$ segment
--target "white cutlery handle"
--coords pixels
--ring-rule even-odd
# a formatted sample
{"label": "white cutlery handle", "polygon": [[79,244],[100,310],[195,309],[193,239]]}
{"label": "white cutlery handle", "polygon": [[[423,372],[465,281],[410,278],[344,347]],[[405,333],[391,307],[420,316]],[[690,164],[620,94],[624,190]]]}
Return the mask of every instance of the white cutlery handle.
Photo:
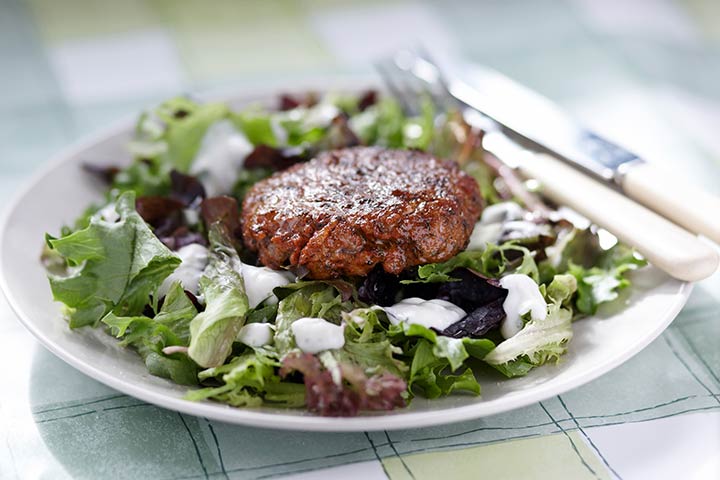
{"label": "white cutlery handle", "polygon": [[673,223],[557,159],[545,154],[536,154],[519,165],[520,174],[537,179],[542,185],[543,193],[556,202],[572,208],[593,222],[611,232],[623,242],[634,247],[651,263],[675,278],[686,281],[698,281],[711,275],[717,270],[720,258],[711,246]]}
{"label": "white cutlery handle", "polygon": [[629,168],[622,181],[622,188],[627,195],[645,205],[692,232],[703,235],[720,245],[720,197],[693,186],[649,164],[638,164]]}

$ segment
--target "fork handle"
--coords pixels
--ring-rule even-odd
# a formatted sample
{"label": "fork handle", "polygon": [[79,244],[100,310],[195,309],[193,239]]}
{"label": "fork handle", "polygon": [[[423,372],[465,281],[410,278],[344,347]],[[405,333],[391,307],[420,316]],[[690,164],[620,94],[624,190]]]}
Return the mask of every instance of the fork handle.
{"label": "fork handle", "polygon": [[720,244],[720,197],[686,183],[679,179],[647,163],[632,165],[624,175],[622,181],[622,189],[628,196],[649,207],[681,226],[692,232],[700,234]]}
{"label": "fork handle", "polygon": [[542,185],[543,193],[554,201],[574,209],[594,223],[610,231],[623,242],[634,247],[651,263],[675,278],[686,281],[698,281],[708,277],[717,270],[720,259],[717,252],[707,243],[668,220],[555,158],[546,154],[535,154],[522,161],[518,167],[520,175],[538,180]]}

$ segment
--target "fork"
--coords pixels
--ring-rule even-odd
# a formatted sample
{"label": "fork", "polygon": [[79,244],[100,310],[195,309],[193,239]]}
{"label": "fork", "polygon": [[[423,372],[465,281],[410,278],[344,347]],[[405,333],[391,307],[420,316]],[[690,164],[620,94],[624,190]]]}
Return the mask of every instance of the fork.
{"label": "fork", "polygon": [[541,153],[523,146],[505,134],[502,126],[479,111],[468,107],[451,95],[443,72],[425,51],[402,50],[391,58],[378,61],[375,66],[390,94],[397,99],[406,114],[417,115],[421,110],[421,103],[426,98],[431,100],[438,111],[459,109],[468,125],[483,130],[482,147],[522,177],[535,179],[540,183],[543,195],[557,203],[571,208],[599,226],[611,232],[621,241],[635,248],[651,263],[671,276],[684,281],[697,281],[709,277],[717,270],[720,259],[716,250],[707,243],[663,217],[584,174],[548,153]]}

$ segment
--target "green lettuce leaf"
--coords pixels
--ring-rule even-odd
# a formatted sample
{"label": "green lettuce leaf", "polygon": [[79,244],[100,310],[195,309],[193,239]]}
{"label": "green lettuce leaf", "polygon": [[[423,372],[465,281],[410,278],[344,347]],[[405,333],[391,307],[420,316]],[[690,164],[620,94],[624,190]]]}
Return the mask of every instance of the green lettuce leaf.
{"label": "green lettuce leaf", "polygon": [[55,299],[66,305],[71,328],[95,324],[111,311],[120,316],[137,316],[150,301],[150,295],[180,263],[180,259],[159,241],[135,210],[135,196],[131,191],[119,196],[115,207],[120,217],[117,223],[109,223],[95,218],[91,219],[88,227],[58,239],[47,236],[48,247],[58,252],[70,266],[65,276],[49,274],[50,285]]}
{"label": "green lettuce leaf", "polygon": [[546,299],[553,303],[565,306],[569,304],[574,294],[577,290],[577,282],[574,276],[567,274],[560,274],[555,276],[547,286],[541,285],[540,289]]}
{"label": "green lettuce leaf", "polygon": [[295,341],[290,327],[293,322],[304,317],[310,317],[321,318],[339,324],[343,313],[353,309],[353,303],[348,300],[343,300],[343,293],[336,287],[323,282],[299,282],[274,289],[280,300],[278,306],[276,320],[276,332],[274,338],[274,344],[282,357],[295,347]]}
{"label": "green lettuce leaf", "polygon": [[432,140],[434,132],[434,118],[435,114],[431,101],[423,101],[421,115],[414,117],[407,117],[404,113],[401,106],[396,100],[389,98],[384,98],[357,115],[353,115],[350,119],[350,126],[365,145],[380,145],[392,148],[416,148],[424,150],[428,148]]}
{"label": "green lettuce leaf", "polygon": [[[401,284],[447,282],[458,280],[450,276],[452,271],[458,268],[469,268],[486,276],[496,278],[505,272],[520,273],[525,274],[537,281],[539,277],[538,269],[531,252],[527,248],[510,242],[499,245],[488,244],[486,249],[482,251],[476,250],[464,251],[444,262],[423,265],[418,268],[418,280],[403,280]],[[516,254],[508,259],[508,254],[512,252]]]}
{"label": "green lettuce leaf", "polygon": [[[332,119],[328,118],[326,124],[319,123],[313,119],[318,117],[317,113],[330,105],[321,102],[311,107],[300,107],[287,112],[276,112],[274,118],[277,124],[287,135],[286,146],[301,146],[305,147],[313,145],[321,141],[325,136],[330,126]],[[322,113],[320,117],[325,116]]]}
{"label": "green lettuce leaf", "polygon": [[102,323],[109,327],[112,334],[121,339],[120,345],[134,347],[141,356],[151,374],[171,379],[179,384],[192,385],[197,384],[197,366],[183,351],[168,355],[162,352],[165,347],[174,346],[187,347],[189,338],[189,324],[197,312],[192,302],[188,299],[179,283],[175,282],[171,287],[159,312],[152,318],[145,316],[132,316],[120,317],[111,312],[102,319]]}
{"label": "green lettuce leaf", "polygon": [[193,401],[212,399],[238,407],[244,406],[251,407],[256,407],[266,403],[277,406],[298,407],[305,404],[305,387],[302,383],[283,382],[276,372],[280,364],[276,351],[266,347],[252,350],[233,358],[228,364],[201,371],[199,377],[203,382],[212,379],[222,382],[221,386],[206,388],[189,392],[185,398]]}
{"label": "green lettuce leaf", "polygon": [[502,342],[484,358],[484,361],[508,377],[521,376],[526,374],[533,368],[552,360],[556,361],[567,351],[567,344],[573,336],[572,327],[572,310],[562,307],[574,294],[576,286],[573,277],[566,275],[557,275],[546,289],[546,297],[552,302],[548,307],[547,317],[543,320],[532,320],[526,323],[522,330],[512,337]]}
{"label": "green lettuce leaf", "polygon": [[230,118],[237,128],[244,133],[249,142],[255,145],[266,145],[272,147],[280,147],[273,128],[272,114],[258,109],[251,108],[244,111],[230,114]]}
{"label": "green lettuce leaf", "polygon": [[155,112],[165,122],[165,129],[161,138],[167,147],[165,155],[168,163],[181,172],[187,172],[196,156],[206,132],[211,125],[227,117],[230,113],[226,104],[217,103],[198,104],[186,98],[176,98],[163,103]]}
{"label": "green lettuce leaf", "polygon": [[209,262],[200,281],[200,291],[206,301],[206,309],[195,317],[190,324],[190,335],[189,356],[199,365],[205,367],[216,367],[222,365],[231,352],[232,344],[245,321],[245,316],[248,312],[249,306],[241,271],[241,262],[237,252],[231,245],[231,241],[221,229],[219,223],[210,228],[210,251]]}
{"label": "green lettuce leaf", "polygon": [[464,390],[476,394],[480,394],[480,386],[475,379],[470,367],[460,370],[468,359],[473,358],[481,361],[495,346],[491,340],[466,338],[458,339],[438,335],[433,331],[418,324],[400,324],[392,327],[389,332],[395,345],[400,345],[405,354],[412,358],[408,383],[410,389],[415,392],[414,387],[418,387],[423,395],[428,398],[435,398],[446,395],[455,390]]}
{"label": "green lettuce leaf", "polygon": [[[439,335],[432,330],[418,324],[408,324],[390,325],[386,314],[380,309],[372,307],[357,309],[344,315],[346,326],[346,345],[344,349],[357,359],[359,349],[368,349],[367,357],[385,371],[406,379],[411,390],[429,398],[434,398],[451,393],[456,390],[464,390],[476,394],[480,394],[480,387],[467,363],[470,359],[482,360],[495,346],[491,340],[466,338],[458,339]],[[409,363],[410,371],[406,370]],[[337,351],[332,351],[338,357]],[[343,357],[339,356],[342,363]]]}
{"label": "green lettuce leaf", "polygon": [[166,295],[162,306],[160,310],[154,318],[155,322],[168,328],[175,334],[180,341],[179,345],[188,346],[190,339],[190,322],[197,314],[197,310],[192,302],[185,293],[182,285],[178,282],[174,282],[171,286]]}
{"label": "green lettuce leaf", "polygon": [[601,304],[611,302],[618,298],[620,290],[627,288],[630,284],[630,280],[625,276],[629,272],[646,265],[646,261],[636,256],[633,250],[623,245],[618,244],[603,254],[595,266],[587,268],[570,263],[567,271],[574,276],[577,281],[578,288],[575,306],[580,313],[591,315],[596,313],[598,308]]}
{"label": "green lettuce leaf", "polygon": [[419,116],[406,119],[403,128],[403,147],[423,150],[427,150],[433,138],[435,129],[435,110],[432,103],[429,98],[424,98],[421,104],[421,111]]}
{"label": "green lettuce leaf", "polygon": [[111,191],[122,192],[132,191],[138,196],[163,196],[168,194],[170,190],[170,173],[172,166],[168,163],[156,158],[150,158],[135,161],[126,168],[116,174],[113,180]]}
{"label": "green lettuce leaf", "polygon": [[262,168],[258,168],[254,169],[239,169],[237,172],[238,176],[232,191],[232,195],[241,203],[247,193],[254,184],[268,177],[273,173],[270,169]]}
{"label": "green lettuce leaf", "polygon": [[389,373],[405,379],[409,369],[405,362],[398,357],[402,354],[402,350],[392,344],[387,335],[387,319],[383,311],[375,308],[360,308],[341,314],[345,325],[345,344],[342,349],[332,351],[338,363],[353,364],[363,369],[366,375],[371,376],[376,374]]}

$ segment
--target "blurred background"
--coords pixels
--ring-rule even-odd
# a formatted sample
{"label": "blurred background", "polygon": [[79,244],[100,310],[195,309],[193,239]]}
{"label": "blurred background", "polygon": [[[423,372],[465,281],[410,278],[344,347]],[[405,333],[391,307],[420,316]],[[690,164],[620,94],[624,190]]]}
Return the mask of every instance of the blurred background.
{"label": "blurred background", "polygon": [[189,92],[235,89],[271,82],[289,86],[303,78],[342,75],[366,76],[372,73],[372,60],[401,46],[422,43],[434,53],[489,65],[559,102],[589,124],[656,161],[673,166],[688,165],[691,178],[711,189],[720,189],[720,149],[720,3],[716,0],[518,0],[420,2],[367,0],[238,1],[106,0],[0,0],[0,188],[3,198],[13,190],[17,182],[67,144],[171,95]]}

